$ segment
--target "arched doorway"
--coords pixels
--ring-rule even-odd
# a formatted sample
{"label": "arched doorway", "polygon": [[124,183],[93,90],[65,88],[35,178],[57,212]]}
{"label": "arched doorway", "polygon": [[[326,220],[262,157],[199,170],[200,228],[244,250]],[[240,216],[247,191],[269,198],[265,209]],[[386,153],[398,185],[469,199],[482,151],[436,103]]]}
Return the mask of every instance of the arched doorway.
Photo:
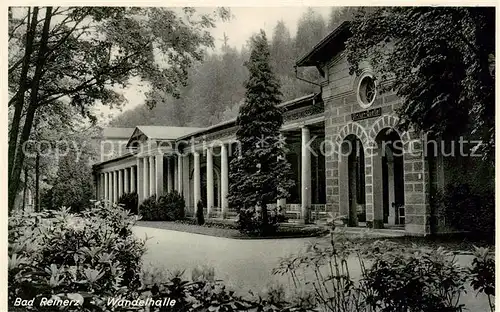
{"label": "arched doorway", "polygon": [[374,196],[374,207],[375,215],[381,216],[383,224],[389,226],[404,225],[405,221],[404,198],[404,176],[403,153],[403,145],[400,135],[392,128],[383,128],[377,135],[375,139],[377,146],[377,152],[376,161],[374,161]]}
{"label": "arched doorway", "polygon": [[348,217],[348,226],[358,226],[360,222],[366,222],[365,179],[365,158],[363,145],[360,139],[355,134],[349,134],[343,141],[341,145],[341,150],[339,166],[340,208],[342,214]]}

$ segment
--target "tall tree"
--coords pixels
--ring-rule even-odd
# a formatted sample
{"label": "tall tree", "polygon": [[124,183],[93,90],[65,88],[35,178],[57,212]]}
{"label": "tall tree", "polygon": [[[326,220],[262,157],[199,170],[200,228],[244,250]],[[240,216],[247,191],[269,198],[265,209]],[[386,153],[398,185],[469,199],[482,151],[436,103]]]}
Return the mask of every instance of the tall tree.
{"label": "tall tree", "polygon": [[[14,109],[9,136],[8,166],[9,190],[9,211],[13,208],[25,157],[21,147],[29,139],[36,113],[41,108],[59,102],[77,107],[83,116],[92,118],[90,107],[97,101],[107,104],[117,104],[119,97],[112,87],[127,85],[130,77],[136,76],[150,83],[153,89],[161,89],[168,93],[178,96],[180,86],[186,83],[187,70],[193,61],[202,59],[202,46],[213,46],[213,38],[207,30],[215,26],[213,16],[196,16],[194,8],[186,8],[180,13],[163,8],[79,7],[58,7],[9,9],[9,104]],[[227,18],[227,11],[221,10],[221,15]]]}
{"label": "tall tree", "polygon": [[271,64],[277,75],[282,76],[289,76],[293,75],[294,54],[293,51],[293,42],[290,33],[283,20],[280,20],[277,24],[274,29],[271,45]]}
{"label": "tall tree", "polygon": [[230,204],[238,209],[240,218],[240,225],[242,230],[247,230],[249,226],[259,219],[256,215],[256,207],[261,208],[259,229],[261,233],[269,232],[267,208],[267,204],[274,202],[279,198],[286,198],[288,195],[287,191],[293,183],[289,178],[290,164],[285,160],[284,141],[280,131],[283,121],[282,111],[276,106],[281,102],[280,86],[270,66],[270,55],[269,48],[265,33],[261,29],[261,33],[252,38],[252,49],[249,60],[246,64],[250,75],[245,84],[245,103],[241,106],[237,120],[237,128],[236,137],[240,146],[239,153],[230,163],[230,178],[232,182],[230,186],[228,198]]}
{"label": "tall tree", "polygon": [[298,23],[297,27],[297,31],[295,39],[295,55],[296,59],[301,57],[308,52],[327,34],[327,30],[325,21],[323,17],[318,13],[311,8],[307,8],[309,9],[303,14]]}
{"label": "tall tree", "polygon": [[494,137],[495,107],[494,88],[495,76],[494,69],[495,39],[491,34],[495,34],[495,9],[484,7],[382,7],[359,11],[351,27],[353,35],[347,42],[347,58],[351,65],[351,73],[359,71],[359,64],[364,61],[369,61],[380,76],[382,91],[394,90],[404,101],[399,113],[402,121],[401,126],[404,130],[412,127],[417,131],[424,131],[446,139],[455,139],[461,135],[471,135],[482,140],[484,155],[492,160],[494,151]]}
{"label": "tall tree", "polygon": [[88,158],[78,154],[75,150],[70,149],[67,154],[60,160],[58,168],[59,168],[53,188],[51,189],[53,209],[59,209],[63,207],[71,208],[72,210],[77,212],[89,207],[90,203],[90,200],[95,199],[95,189],[93,184],[92,167],[88,160]]}
{"label": "tall tree", "polygon": [[359,9],[359,7],[332,7],[329,15],[328,24],[328,31],[331,31],[338,27],[341,23],[345,21],[349,21],[353,19],[355,14]]}
{"label": "tall tree", "polygon": [[[295,39],[295,57],[294,61],[299,59],[307,53],[321,40],[322,40],[327,33],[326,23],[322,15],[310,8],[302,15],[302,16],[297,25],[297,31]],[[298,68],[298,74],[299,76],[309,81],[317,81],[321,79],[319,73],[314,68]],[[302,90],[301,95],[319,91],[317,86],[300,81],[296,83],[295,88]]]}

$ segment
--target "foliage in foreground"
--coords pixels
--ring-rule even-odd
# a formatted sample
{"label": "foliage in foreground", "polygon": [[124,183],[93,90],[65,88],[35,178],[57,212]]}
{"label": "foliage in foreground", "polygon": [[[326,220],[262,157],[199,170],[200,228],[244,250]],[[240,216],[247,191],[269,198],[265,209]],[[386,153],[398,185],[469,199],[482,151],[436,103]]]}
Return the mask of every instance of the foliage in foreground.
{"label": "foliage in foreground", "polygon": [[[398,244],[377,241],[369,245],[362,246],[346,239],[342,234],[332,234],[329,245],[313,244],[304,252],[283,260],[273,273],[290,276],[294,286],[292,293],[286,294],[283,286],[274,287],[262,295],[241,296],[226,288],[223,282],[215,279],[213,270],[195,269],[190,279],[185,278],[183,272],[166,272],[157,268],[144,269],[141,265],[145,242],[132,236],[131,228],[137,219],[118,206],[102,207],[98,202],[93,208],[80,214],[72,214],[65,210],[52,213],[34,213],[14,216],[9,219],[9,303],[17,297],[26,299],[37,298],[34,311],[53,311],[53,307],[41,308],[38,303],[41,297],[69,298],[81,302],[81,306],[60,310],[94,312],[123,311],[147,311],[143,308],[133,309],[121,306],[113,306],[109,303],[111,298],[163,300],[168,297],[175,305],[162,310],[154,307],[149,311],[278,311],[385,312],[464,311],[459,299],[469,282],[474,290],[487,295],[492,312],[495,290],[494,259],[487,249],[478,248],[470,268],[460,268],[452,254],[442,249],[429,249],[403,248]],[[347,260],[350,256],[358,259],[361,274],[356,276],[357,267]]]}
{"label": "foliage in foreground", "polygon": [[[290,276],[295,289],[311,289],[307,297],[309,307],[320,307],[321,311],[342,312],[371,312],[375,311],[386,312],[413,311],[412,312],[464,311],[464,305],[460,303],[460,298],[465,292],[465,288],[469,283],[477,292],[487,295],[491,310],[494,311],[494,259],[488,249],[478,248],[471,268],[464,268],[457,264],[454,254],[441,248],[435,249],[424,249],[410,248],[390,242],[378,241],[368,245],[363,245],[347,240],[340,230],[331,236],[330,245],[310,244],[306,252],[283,259],[278,267],[273,270],[273,274]],[[356,265],[348,265],[348,258],[358,260]]]}
{"label": "foliage in foreground", "polygon": [[[158,269],[142,269],[141,258],[145,251],[144,241],[134,237],[130,229],[138,219],[118,206],[105,206],[98,203],[89,210],[76,215],[65,209],[59,211],[13,215],[9,220],[9,261],[8,268],[9,302],[11,307],[16,297],[29,300],[36,298],[33,311],[53,311],[54,307],[40,307],[41,297],[77,300],[81,305],[70,307],[61,307],[63,311],[107,312],[112,311],[145,311],[145,308],[139,309],[110,304],[110,299],[149,298],[161,300],[168,297],[175,306],[166,308],[175,311],[246,311],[251,310],[292,311],[281,303],[274,304],[261,297],[245,298],[235,295],[233,291],[228,290],[221,281],[215,280],[213,270],[195,269],[190,280],[185,279],[183,272],[174,272],[170,274]],[[161,311],[154,306],[151,311]]]}
{"label": "foliage in foreground", "polygon": [[18,297],[29,300],[36,297],[36,303],[43,297],[59,296],[63,298],[71,297],[83,301],[86,297],[86,308],[92,309],[90,301],[96,297],[105,296],[121,296],[136,290],[140,285],[139,275],[142,265],[142,257],[145,252],[145,243],[133,235],[131,229],[137,219],[119,207],[103,206],[98,202],[91,209],[78,214],[71,213],[65,209],[58,211],[15,215],[9,218],[9,263],[8,267],[9,279],[9,303]]}

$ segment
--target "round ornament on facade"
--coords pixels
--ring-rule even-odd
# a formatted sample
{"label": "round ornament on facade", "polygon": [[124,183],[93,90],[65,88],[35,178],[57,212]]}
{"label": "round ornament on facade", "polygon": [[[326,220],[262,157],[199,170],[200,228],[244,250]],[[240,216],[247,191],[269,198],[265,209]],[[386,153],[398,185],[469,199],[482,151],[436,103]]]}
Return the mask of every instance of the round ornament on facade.
{"label": "round ornament on facade", "polygon": [[363,73],[358,81],[357,92],[357,100],[361,107],[366,108],[370,107],[374,102],[376,97],[376,93],[377,93],[375,80],[372,74],[368,73]]}

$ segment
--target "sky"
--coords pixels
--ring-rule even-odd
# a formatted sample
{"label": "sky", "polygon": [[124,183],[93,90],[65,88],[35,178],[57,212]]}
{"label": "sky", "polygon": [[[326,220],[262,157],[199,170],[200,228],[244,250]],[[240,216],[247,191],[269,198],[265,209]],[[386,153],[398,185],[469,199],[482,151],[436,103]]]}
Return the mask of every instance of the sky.
{"label": "sky", "polygon": [[[246,44],[247,40],[255,33],[263,29],[270,39],[274,28],[279,19],[284,21],[292,36],[297,32],[297,23],[301,16],[307,9],[305,6],[301,7],[294,7],[266,7],[262,8],[256,7],[236,7],[230,8],[232,16],[231,20],[225,22],[219,21],[211,32],[215,39],[216,51],[220,50],[223,44],[224,33],[228,38],[228,45],[239,49]],[[138,86],[139,81],[133,80],[131,86],[125,89],[119,90],[128,101],[122,108],[123,111],[131,109],[138,105],[143,104],[145,99],[144,95],[145,89]],[[101,105],[97,105],[95,109],[103,115],[102,119],[105,123],[112,116],[120,114],[120,109],[110,109]],[[327,19],[331,9],[330,7],[315,7],[314,10],[322,15]],[[197,8],[198,13],[211,13],[215,8],[208,8]]]}

